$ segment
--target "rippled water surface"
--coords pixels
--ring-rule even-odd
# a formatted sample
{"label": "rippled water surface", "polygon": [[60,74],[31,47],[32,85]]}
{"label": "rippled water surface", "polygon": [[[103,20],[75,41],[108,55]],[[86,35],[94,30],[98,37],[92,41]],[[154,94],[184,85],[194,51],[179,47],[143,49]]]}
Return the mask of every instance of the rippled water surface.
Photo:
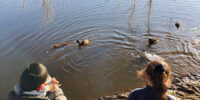
{"label": "rippled water surface", "polygon": [[[8,93],[19,80],[19,77],[24,68],[28,66],[31,62],[40,62],[47,66],[49,73],[57,78],[62,85],[62,88],[69,100],[92,100],[100,96],[112,94],[141,87],[145,82],[137,78],[136,71],[142,68],[144,63],[138,57],[138,53],[147,46],[147,42],[148,38],[159,37],[159,41],[158,44],[152,46],[148,51],[165,58],[172,68],[173,74],[181,75],[188,72],[200,73],[200,24],[199,26],[200,20],[200,1],[196,0],[0,0],[0,81],[1,79],[0,86],[1,90],[0,95],[0,99],[4,99],[7,97]],[[91,42],[89,46],[81,47],[77,46],[76,40],[83,40],[88,38]],[[55,49],[51,46],[58,43],[68,42],[70,45]],[[182,23],[178,31],[175,26],[175,22]]]}

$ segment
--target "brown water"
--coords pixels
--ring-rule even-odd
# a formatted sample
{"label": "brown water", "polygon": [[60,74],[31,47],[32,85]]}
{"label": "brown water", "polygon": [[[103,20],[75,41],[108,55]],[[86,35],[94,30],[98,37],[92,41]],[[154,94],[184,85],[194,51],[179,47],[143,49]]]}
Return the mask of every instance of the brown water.
{"label": "brown water", "polygon": [[[154,53],[166,59],[166,60],[172,67],[173,74],[181,75],[188,72],[200,73],[200,50],[200,11],[200,1],[196,0],[0,0],[0,81],[0,86],[1,90],[0,95],[0,99],[2,100],[6,98],[8,93],[18,81],[21,73],[25,67],[27,67],[30,62],[40,62],[47,66],[50,74],[59,80],[65,93],[69,100],[92,100],[100,96],[113,94],[118,92],[132,89],[143,86],[144,82],[136,77],[136,71],[142,68],[143,62],[138,58],[138,54],[142,49],[146,47],[148,38],[159,37],[160,41],[155,45],[149,48],[149,52]],[[54,43],[62,43],[64,42],[75,43],[77,39],[83,40],[87,38],[90,40],[92,45],[80,48],[75,44],[69,45],[62,48],[55,49],[51,48]],[[174,25],[175,22],[181,22],[181,26],[178,31]]]}

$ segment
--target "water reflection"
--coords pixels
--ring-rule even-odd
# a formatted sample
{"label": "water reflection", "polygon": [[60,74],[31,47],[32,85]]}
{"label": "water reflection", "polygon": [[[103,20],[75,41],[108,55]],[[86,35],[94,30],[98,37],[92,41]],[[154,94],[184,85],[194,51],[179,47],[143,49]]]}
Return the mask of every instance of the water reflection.
{"label": "water reflection", "polygon": [[148,26],[147,31],[148,35],[150,32],[150,17],[152,9],[152,0],[149,0],[148,3],[148,10],[149,8],[148,12],[147,21],[147,28]]}
{"label": "water reflection", "polygon": [[131,11],[130,16],[129,14],[128,25],[129,29],[131,33],[135,33],[133,29],[134,29],[133,26],[132,22],[133,24],[133,15],[135,14],[136,8],[136,0],[134,0],[133,4],[130,9]]}
{"label": "water reflection", "polygon": [[24,11],[24,0],[22,0],[22,7]]}
{"label": "water reflection", "polygon": [[43,7],[42,5],[43,9],[43,22],[47,23],[48,24],[54,21],[54,9],[52,3],[52,1],[50,0],[43,0]]}

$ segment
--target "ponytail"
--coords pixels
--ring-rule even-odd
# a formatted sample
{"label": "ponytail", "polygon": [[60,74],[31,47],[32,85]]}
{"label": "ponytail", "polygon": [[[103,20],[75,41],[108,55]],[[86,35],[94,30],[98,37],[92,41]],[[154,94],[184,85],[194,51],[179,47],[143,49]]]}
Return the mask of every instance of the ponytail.
{"label": "ponytail", "polygon": [[165,73],[166,72],[161,72],[157,73],[153,73],[155,74],[151,77],[153,88],[153,90],[152,90],[158,100],[167,100],[166,91],[167,93],[168,85],[167,87],[165,80],[166,82],[167,77]]}

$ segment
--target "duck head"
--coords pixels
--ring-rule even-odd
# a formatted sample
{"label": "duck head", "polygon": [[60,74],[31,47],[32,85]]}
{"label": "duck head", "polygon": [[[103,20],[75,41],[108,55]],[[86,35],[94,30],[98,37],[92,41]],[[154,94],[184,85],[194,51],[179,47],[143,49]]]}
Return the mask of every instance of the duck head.
{"label": "duck head", "polygon": [[79,40],[76,41],[79,45],[80,41]]}
{"label": "duck head", "polygon": [[176,22],[175,25],[177,29],[178,30],[180,26],[180,23],[178,22]]}

